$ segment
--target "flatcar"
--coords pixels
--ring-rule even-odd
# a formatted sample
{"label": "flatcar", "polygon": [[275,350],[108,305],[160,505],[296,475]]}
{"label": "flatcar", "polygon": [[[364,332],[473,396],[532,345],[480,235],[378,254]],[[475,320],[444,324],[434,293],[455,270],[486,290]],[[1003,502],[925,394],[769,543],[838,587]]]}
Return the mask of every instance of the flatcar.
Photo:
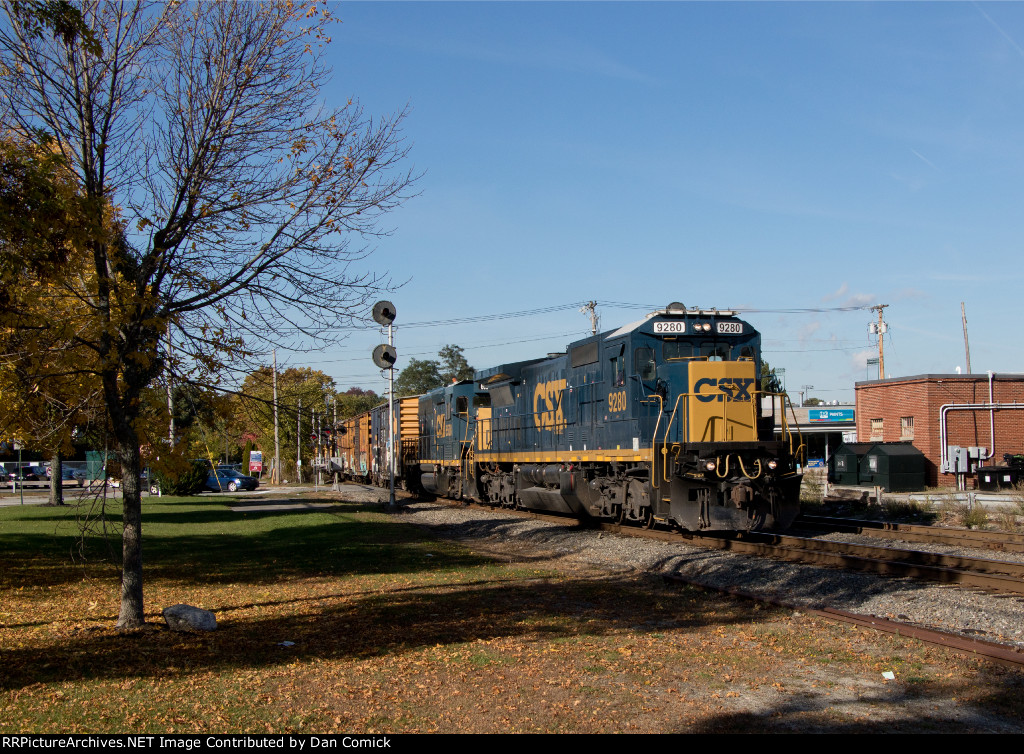
{"label": "flatcar", "polygon": [[647,526],[666,525],[688,530],[786,530],[799,511],[800,469],[805,449],[795,422],[786,421],[787,396],[760,389],[761,339],[755,328],[731,311],[698,309],[674,303],[634,323],[570,343],[565,352],[478,370],[473,379],[440,388],[416,398],[418,429],[413,442],[408,419],[403,420],[400,474],[406,487],[454,499],[471,499],[491,505],[539,510]]}

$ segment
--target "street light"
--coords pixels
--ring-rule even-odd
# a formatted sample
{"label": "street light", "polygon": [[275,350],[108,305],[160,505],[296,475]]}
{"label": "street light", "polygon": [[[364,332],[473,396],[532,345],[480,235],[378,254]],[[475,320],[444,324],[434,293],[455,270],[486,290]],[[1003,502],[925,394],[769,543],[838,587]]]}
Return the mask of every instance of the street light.
{"label": "street light", "polygon": [[[866,380],[871,378],[869,376],[868,368],[873,365],[877,366],[880,363],[878,358],[870,358],[866,360]],[[879,372],[879,379],[881,379],[881,375]]]}
{"label": "street light", "polygon": [[[809,394],[809,391],[815,388],[813,385],[803,385],[802,388],[804,388],[800,391],[801,399],[801,406],[805,406],[805,392]],[[809,395],[807,396],[809,399]]]}

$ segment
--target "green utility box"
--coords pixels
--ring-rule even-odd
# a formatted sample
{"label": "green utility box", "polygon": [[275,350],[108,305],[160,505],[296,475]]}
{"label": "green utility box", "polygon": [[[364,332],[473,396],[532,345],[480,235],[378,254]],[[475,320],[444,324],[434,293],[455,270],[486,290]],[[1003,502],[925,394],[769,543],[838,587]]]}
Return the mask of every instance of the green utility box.
{"label": "green utility box", "polygon": [[925,455],[908,441],[896,443],[876,443],[863,456],[860,466],[859,484],[881,487],[885,492],[910,492],[923,490],[925,486]]}
{"label": "green utility box", "polygon": [[844,485],[859,485],[860,464],[862,457],[877,443],[843,443],[829,459],[829,481],[835,484]]}

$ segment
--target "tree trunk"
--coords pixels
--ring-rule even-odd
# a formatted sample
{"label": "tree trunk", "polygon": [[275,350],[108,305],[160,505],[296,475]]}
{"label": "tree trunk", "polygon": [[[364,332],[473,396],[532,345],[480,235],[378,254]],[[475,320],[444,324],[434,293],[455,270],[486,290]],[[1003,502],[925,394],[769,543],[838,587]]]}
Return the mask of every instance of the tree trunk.
{"label": "tree trunk", "polygon": [[63,496],[63,480],[62,465],[63,455],[59,449],[53,453],[51,460],[51,471],[50,482],[49,505],[54,506],[59,506],[64,505]]}
{"label": "tree trunk", "polygon": [[139,627],[145,623],[143,596],[141,493],[140,484],[140,448],[134,431],[130,426],[121,428],[117,442],[117,454],[122,467],[121,487],[123,498],[121,603],[117,629],[129,629]]}

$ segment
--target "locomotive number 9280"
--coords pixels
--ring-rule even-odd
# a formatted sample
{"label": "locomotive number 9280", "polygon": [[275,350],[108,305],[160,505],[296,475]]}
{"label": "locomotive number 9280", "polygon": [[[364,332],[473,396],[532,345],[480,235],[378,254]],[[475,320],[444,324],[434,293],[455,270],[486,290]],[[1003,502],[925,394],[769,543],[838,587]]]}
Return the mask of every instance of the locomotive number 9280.
{"label": "locomotive number 9280", "polygon": [[798,513],[803,446],[798,427],[786,420],[787,395],[769,393],[760,387],[761,335],[732,311],[691,309],[675,302],[641,320],[570,343],[563,353],[481,369],[471,379],[398,401],[391,421],[402,433],[394,443],[387,442],[387,405],[352,419],[348,454],[338,464],[375,481],[387,480],[388,448],[397,448],[394,466],[407,488],[456,499],[471,499],[496,506],[540,510],[648,526],[661,525],[690,530],[786,530]]}

